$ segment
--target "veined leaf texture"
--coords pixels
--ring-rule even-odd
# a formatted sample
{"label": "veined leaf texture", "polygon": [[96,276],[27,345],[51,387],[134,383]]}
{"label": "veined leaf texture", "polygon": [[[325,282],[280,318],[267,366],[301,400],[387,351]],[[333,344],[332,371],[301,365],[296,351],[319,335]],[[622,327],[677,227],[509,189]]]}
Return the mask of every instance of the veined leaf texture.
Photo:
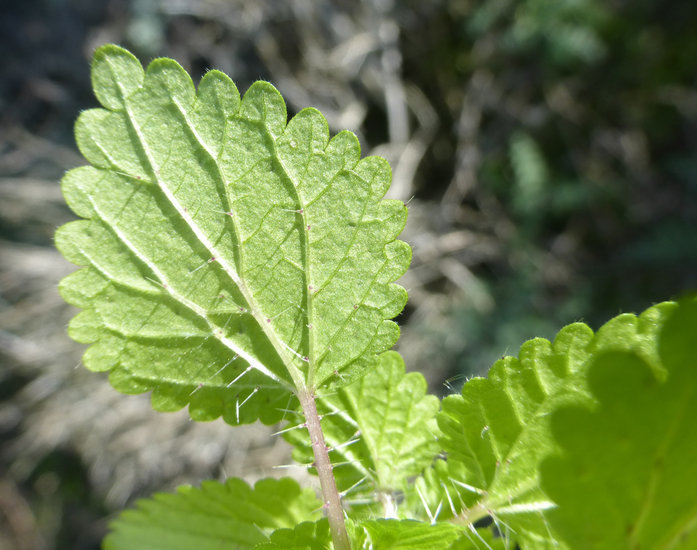
{"label": "veined leaf texture", "polygon": [[56,244],[65,257],[84,268],[61,281],[61,293],[68,302],[84,310],[69,325],[72,338],[91,345],[83,360],[92,371],[109,371],[113,387],[128,394],[152,390],[153,407],[166,412],[188,405],[192,419],[207,420],[222,416],[230,424],[279,421],[297,389],[317,390],[349,383],[373,365],[378,354],[392,347],[400,332],[392,320],[404,307],[407,291],[393,283],[408,267],[412,250],[397,238],[406,221],[406,206],[399,201],[381,200],[390,185],[391,173],[386,160],[376,157],[361,158],[357,137],[346,130],[330,140],[326,120],[315,108],[304,109],[288,123],[285,104],[277,90],[266,82],[256,82],[241,99],[233,82],[221,72],[209,71],[196,89],[187,73],[172,59],[156,59],[145,70],[129,52],[111,44],[97,49],[92,66],[93,88],[103,107],[83,112],[75,125],[78,148],[91,165],[69,171],[62,184],[67,203],[83,219],[63,226],[56,234]]}

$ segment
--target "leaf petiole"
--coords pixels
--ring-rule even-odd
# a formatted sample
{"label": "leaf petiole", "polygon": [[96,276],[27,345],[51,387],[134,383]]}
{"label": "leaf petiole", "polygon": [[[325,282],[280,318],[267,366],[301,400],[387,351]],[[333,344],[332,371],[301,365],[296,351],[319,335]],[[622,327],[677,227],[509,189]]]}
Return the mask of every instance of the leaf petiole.
{"label": "leaf petiole", "polygon": [[317,410],[314,392],[308,389],[303,389],[298,392],[298,397],[305,416],[306,424],[309,433],[314,456],[314,465],[317,471],[322,492],[322,498],[329,524],[335,550],[350,550],[351,547],[344,519],[344,513],[339,493],[337,489],[332,466]]}

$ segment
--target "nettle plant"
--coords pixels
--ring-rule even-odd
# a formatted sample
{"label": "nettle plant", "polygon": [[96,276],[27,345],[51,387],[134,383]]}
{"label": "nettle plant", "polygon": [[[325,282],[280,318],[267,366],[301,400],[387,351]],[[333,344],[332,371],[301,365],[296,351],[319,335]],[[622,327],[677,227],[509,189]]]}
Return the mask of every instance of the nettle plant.
{"label": "nettle plant", "polygon": [[93,88],[103,108],[84,111],[76,121],[76,143],[90,164],[68,172],[62,182],[65,199],[80,219],[57,230],[56,246],[72,262],[84,267],[61,281],[62,297],[83,310],[69,325],[70,336],[90,346],[83,357],[86,368],[107,373],[115,389],[128,394],[152,391],[152,407],[163,412],[188,407],[192,420],[208,421],[221,417],[229,424],[278,423],[294,450],[294,459],[318,475],[321,495],[289,478],[261,480],[252,487],[241,480],[213,481],[143,500],[114,520],[103,548],[128,550],[311,549],[645,549],[697,548],[697,299],[655,305],[639,316],[619,315],[595,333],[581,322],[563,328],[552,342],[537,338],[522,345],[518,356],[497,360],[487,377],[468,380],[460,394],[440,399],[427,394],[423,375],[405,372],[404,362],[392,348],[400,332],[392,320],[406,304],[406,291],[394,283],[409,267],[411,248],[397,239],[408,215],[402,202],[382,199],[392,179],[387,161],[376,157],[361,158],[357,138],[347,130],[329,139],[327,122],[316,109],[304,109],[288,122],[285,104],[277,90],[265,81],[254,84],[241,99],[233,82],[219,71],[208,71],[196,89],[187,73],[172,59],[156,59],[144,70],[133,54],[109,44],[96,50],[92,67]]}

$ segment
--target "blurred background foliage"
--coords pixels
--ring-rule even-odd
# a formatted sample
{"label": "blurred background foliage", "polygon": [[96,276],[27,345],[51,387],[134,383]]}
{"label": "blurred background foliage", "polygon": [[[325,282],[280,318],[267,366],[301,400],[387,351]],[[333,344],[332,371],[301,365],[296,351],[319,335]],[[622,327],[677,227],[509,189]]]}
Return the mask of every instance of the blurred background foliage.
{"label": "blurred background foliage", "polygon": [[72,218],[60,196],[58,181],[65,170],[82,163],[74,145],[71,126],[80,110],[97,106],[90,89],[88,63],[95,46],[111,41],[129,48],[145,63],[160,55],[176,58],[197,80],[211,67],[228,72],[243,92],[256,79],[270,79],[287,99],[290,114],[312,104],[326,115],[333,133],[348,127],[359,136],[365,154],[383,154],[393,165],[394,183],[390,196],[409,202],[410,218],[404,237],[415,248],[412,268],[402,281],[410,292],[399,348],[411,369],[423,370],[436,393],[456,391],[467,376],[484,372],[500,355],[516,353],[522,341],[535,336],[552,337],[563,324],[582,319],[595,328],[621,311],[639,311],[697,286],[697,3],[688,1],[625,0],[300,0],[259,2],[251,0],[0,0],[0,339],[0,549],[97,549],[110,513],[144,494],[209,477],[268,475],[265,466],[288,460],[284,445],[259,426],[230,431],[221,422],[194,425],[182,414],[154,415],[146,397],[119,397],[102,378],[76,367],[82,350],[66,339],[65,324],[74,313],[56,296],[56,282],[72,269],[51,248],[54,228]]}

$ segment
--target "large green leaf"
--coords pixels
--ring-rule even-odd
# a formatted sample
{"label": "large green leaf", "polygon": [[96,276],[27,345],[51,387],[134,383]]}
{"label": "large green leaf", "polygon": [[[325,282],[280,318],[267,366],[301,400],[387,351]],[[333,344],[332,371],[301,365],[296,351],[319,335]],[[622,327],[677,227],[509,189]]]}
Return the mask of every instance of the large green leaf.
{"label": "large green leaf", "polygon": [[416,484],[419,499],[429,516],[469,523],[490,515],[503,532],[519,541],[524,548],[560,548],[546,515],[556,505],[540,487],[539,466],[542,460],[558,448],[550,428],[550,414],[562,405],[594,403],[586,379],[588,368],[599,354],[615,351],[631,351],[642,358],[659,377],[664,373],[657,352],[658,330],[675,304],[661,304],[646,311],[639,318],[628,314],[617,317],[601,328],[595,336],[586,325],[577,323],[564,328],[552,343],[542,339],[531,340],[522,346],[518,358],[504,358],[493,366],[487,379],[475,378],[466,383],[460,396],[448,396],[443,402],[443,410],[438,419],[443,435],[441,440],[448,461],[439,460]]}
{"label": "large green leaf", "polygon": [[[404,362],[397,352],[390,351],[381,355],[376,367],[355,383],[341,388],[335,393],[320,400],[318,404],[324,436],[329,448],[338,488],[345,493],[344,501],[356,514],[362,506],[367,505],[365,512],[396,517],[401,494],[409,488],[408,480],[420,474],[433,460],[439,449],[436,437],[436,414],[439,408],[439,401],[436,396],[426,395],[427,383],[420,373],[405,374]],[[313,459],[307,430],[298,429],[297,422],[286,433],[286,438],[296,446],[294,457],[299,463],[310,463]]]}
{"label": "large green leaf", "polygon": [[562,448],[562,454],[542,463],[542,486],[560,507],[549,512],[550,523],[571,548],[616,549],[697,549],[697,300],[682,303],[664,325],[659,341],[658,357],[667,374],[667,379],[639,354],[633,351],[613,351],[600,354],[594,358],[589,373],[590,388],[599,403],[592,410],[578,407],[562,408],[552,414],[552,431]]}
{"label": "large green leaf", "polygon": [[310,488],[302,490],[294,480],[287,478],[279,480],[267,479],[257,482],[253,489],[240,479],[233,478],[221,483],[210,481],[204,482],[200,488],[183,487],[173,494],[158,494],[151,498],[138,501],[135,509],[124,511],[111,525],[111,532],[104,540],[103,550],[217,550],[221,548],[252,549],[258,544],[269,540],[268,536],[274,529],[294,527],[299,522],[317,520],[321,514],[321,503]]}
{"label": "large green leaf", "polygon": [[287,124],[286,107],[278,91],[266,82],[256,82],[241,99],[233,82],[219,71],[208,71],[196,90],[188,74],[172,59],[156,59],[145,72],[137,60],[125,50],[111,45],[97,49],[92,66],[93,87],[103,108],[83,111],[75,127],[77,144],[91,166],[71,170],[62,181],[65,200],[83,220],[64,225],[56,234],[57,247],[70,261],[85,267],[61,281],[61,293],[68,302],[85,310],[69,325],[72,338],[91,345],[83,359],[89,369],[109,372],[112,385],[127,394],[153,390],[153,406],[159,410],[175,410],[189,404],[192,417],[204,421],[222,415],[227,422],[278,421],[294,390],[344,384],[360,376],[398,337],[398,326],[389,320],[403,309],[407,293],[393,282],[408,268],[410,247],[396,239],[406,221],[406,207],[399,201],[380,200],[390,185],[390,169],[385,160],[373,156],[360,160],[359,143],[351,132],[342,132],[329,141],[326,119],[315,109],[303,110]]}

